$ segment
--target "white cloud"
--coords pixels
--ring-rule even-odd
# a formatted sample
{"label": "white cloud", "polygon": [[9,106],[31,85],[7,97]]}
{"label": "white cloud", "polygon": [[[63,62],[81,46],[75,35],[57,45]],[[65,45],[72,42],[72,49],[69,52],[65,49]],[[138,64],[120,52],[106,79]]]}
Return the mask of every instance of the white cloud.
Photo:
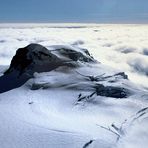
{"label": "white cloud", "polygon": [[148,40],[147,42],[148,34],[148,25],[114,25],[104,24],[100,25],[92,24],[49,24],[6,24],[2,25],[1,23],[0,28],[0,65],[6,65],[10,64],[11,59],[15,53],[18,48],[25,46],[31,43],[38,43],[43,45],[47,47],[51,45],[59,45],[64,44],[62,45],[68,44],[81,47],[86,48],[93,54],[93,56],[101,62],[114,68],[118,69],[127,73],[132,81],[148,86],[148,84],[142,82],[141,78],[144,80],[147,79],[144,75],[137,70],[133,72],[133,68],[136,69],[134,62],[141,54],[141,67],[141,71],[145,71],[145,66],[142,65],[147,65],[147,60],[142,61],[143,59],[147,58]]}

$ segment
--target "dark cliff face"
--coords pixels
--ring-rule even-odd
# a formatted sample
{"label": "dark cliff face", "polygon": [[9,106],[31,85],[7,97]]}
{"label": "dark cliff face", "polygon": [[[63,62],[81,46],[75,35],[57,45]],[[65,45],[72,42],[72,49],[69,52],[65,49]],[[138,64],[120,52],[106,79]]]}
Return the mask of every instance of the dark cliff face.
{"label": "dark cliff face", "polygon": [[27,59],[28,48],[27,50],[27,48],[23,48],[17,51],[15,56],[13,58],[11,62],[10,68],[4,73],[6,74],[12,72],[13,70],[14,69],[19,71],[20,70],[21,71],[26,68],[30,63],[31,65],[32,60],[31,59]]}
{"label": "dark cliff face", "polygon": [[[12,60],[9,68],[0,79],[0,93],[19,87],[24,84],[27,80],[33,77],[33,73],[36,72],[47,72],[55,69],[59,67],[60,66],[67,66],[72,68],[72,67],[78,63],[77,61],[84,62],[95,62],[95,60],[90,56],[89,52],[85,50],[85,53],[82,49],[82,52],[77,51],[70,49],[61,48],[59,49],[55,49],[53,52],[49,50],[41,45],[37,44],[31,44],[23,48],[19,48],[16,53]],[[61,54],[63,58],[61,58]]]}
{"label": "dark cliff face", "polygon": [[11,62],[11,64],[9,68],[5,73],[6,74],[8,74],[12,72],[16,71],[21,75],[25,73],[27,73],[31,75],[35,72],[43,72],[49,70],[49,71],[55,68],[60,65],[61,60],[56,56],[52,54],[49,50],[42,46],[38,44],[31,44],[23,48],[18,49],[15,56],[13,58]]}

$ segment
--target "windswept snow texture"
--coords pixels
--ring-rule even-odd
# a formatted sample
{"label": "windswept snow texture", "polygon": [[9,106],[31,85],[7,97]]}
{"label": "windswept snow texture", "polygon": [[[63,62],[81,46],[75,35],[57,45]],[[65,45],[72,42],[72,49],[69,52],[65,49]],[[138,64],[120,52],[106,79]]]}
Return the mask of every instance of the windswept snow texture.
{"label": "windswept snow texture", "polygon": [[[73,68],[61,67],[49,72],[35,73],[33,78],[28,81],[21,87],[0,94],[0,148],[147,148],[148,144],[148,69],[148,56],[147,52],[148,46],[148,25],[118,25],[74,24],[0,24],[0,77],[7,70],[12,58],[15,54],[17,49],[26,46],[31,43],[38,43],[46,47],[50,50],[66,47],[76,50],[83,49],[87,49],[100,63],[81,63],[81,66]],[[97,83],[107,87],[110,86],[124,88],[130,92],[128,96],[121,98],[117,98],[109,97],[93,94],[94,90],[92,86]],[[92,81],[87,78],[91,75],[98,77],[98,82]],[[129,81],[127,78],[122,72],[128,75]],[[115,75],[119,73],[121,75]]]}

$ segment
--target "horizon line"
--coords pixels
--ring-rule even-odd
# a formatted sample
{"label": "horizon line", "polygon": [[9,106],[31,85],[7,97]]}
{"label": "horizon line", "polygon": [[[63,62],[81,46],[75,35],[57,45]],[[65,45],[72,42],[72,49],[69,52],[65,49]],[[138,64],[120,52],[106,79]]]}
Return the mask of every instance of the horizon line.
{"label": "horizon line", "polygon": [[15,22],[0,22],[0,24],[148,24],[148,20],[147,22],[121,22],[123,21],[119,22],[88,22],[90,21],[86,22],[55,22],[57,21],[53,22],[50,22],[46,21],[48,22],[44,21],[46,22],[40,21],[42,22],[36,21],[32,22],[34,21],[30,21],[26,22],[28,21],[21,22],[17,22],[13,21]]}

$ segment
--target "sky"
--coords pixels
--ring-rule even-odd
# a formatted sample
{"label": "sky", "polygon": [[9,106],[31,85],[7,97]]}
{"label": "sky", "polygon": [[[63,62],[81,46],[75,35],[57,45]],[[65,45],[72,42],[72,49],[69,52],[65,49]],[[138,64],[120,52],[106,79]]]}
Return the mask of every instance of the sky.
{"label": "sky", "polygon": [[109,23],[147,23],[148,21],[148,0],[0,0],[0,22],[64,22],[75,22],[82,23],[80,22]]}

